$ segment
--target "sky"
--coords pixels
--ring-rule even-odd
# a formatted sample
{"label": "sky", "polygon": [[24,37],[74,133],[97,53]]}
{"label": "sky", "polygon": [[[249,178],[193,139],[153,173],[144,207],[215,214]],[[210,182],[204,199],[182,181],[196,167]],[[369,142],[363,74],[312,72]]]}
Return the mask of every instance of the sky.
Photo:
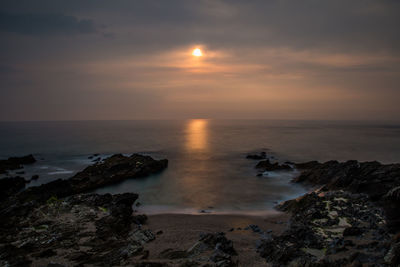
{"label": "sky", "polygon": [[[205,118],[226,119],[307,119],[330,120],[397,120],[400,112],[400,1],[394,0],[326,0],[292,0],[230,0],[148,0],[144,1],[72,0],[67,1],[53,0],[0,0],[0,121],[24,120],[104,120]],[[203,57],[192,56],[192,50],[200,47]]]}

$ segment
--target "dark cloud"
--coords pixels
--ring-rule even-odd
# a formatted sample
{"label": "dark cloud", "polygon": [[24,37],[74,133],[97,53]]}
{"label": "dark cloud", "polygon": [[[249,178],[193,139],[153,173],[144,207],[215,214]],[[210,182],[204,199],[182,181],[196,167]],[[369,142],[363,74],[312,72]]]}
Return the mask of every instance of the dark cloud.
{"label": "dark cloud", "polygon": [[52,35],[75,34],[87,34],[96,32],[96,28],[92,20],[86,19],[79,19],[73,16],[69,16],[61,14],[43,14],[25,13],[17,14],[19,13],[11,14],[13,13],[0,12],[0,31],[11,32],[15,33],[33,35],[37,34],[42,35]]}

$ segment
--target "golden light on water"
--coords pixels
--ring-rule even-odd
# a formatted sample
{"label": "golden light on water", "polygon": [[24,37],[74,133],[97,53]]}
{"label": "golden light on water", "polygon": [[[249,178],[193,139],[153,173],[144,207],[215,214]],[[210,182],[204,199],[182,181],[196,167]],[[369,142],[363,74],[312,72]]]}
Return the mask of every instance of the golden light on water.
{"label": "golden light on water", "polygon": [[208,144],[208,120],[204,119],[193,119],[189,121],[188,122],[186,126],[186,148],[190,151],[195,151],[204,150],[207,148]]}
{"label": "golden light on water", "polygon": [[197,48],[193,50],[192,55],[197,57],[201,57],[203,55],[201,49]]}

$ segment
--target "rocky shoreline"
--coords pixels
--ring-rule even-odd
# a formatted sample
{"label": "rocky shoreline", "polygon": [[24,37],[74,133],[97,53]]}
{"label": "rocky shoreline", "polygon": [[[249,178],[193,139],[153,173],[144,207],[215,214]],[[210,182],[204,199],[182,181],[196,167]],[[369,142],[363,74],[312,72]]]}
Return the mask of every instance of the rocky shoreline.
{"label": "rocky shoreline", "polygon": [[276,265],[313,266],[399,266],[400,260],[399,210],[400,206],[400,164],[390,164],[386,165],[375,162],[359,162],[353,160],[341,163],[334,161],[323,163],[314,161],[294,165],[302,173],[292,181],[320,187],[316,190],[297,199],[287,201],[278,205],[278,209],[292,214],[288,229],[279,236],[266,236],[261,239],[258,248],[260,256],[264,257],[267,261]]}
{"label": "rocky shoreline", "polygon": [[[189,247],[162,247],[156,255],[148,249],[167,229],[149,229],[146,215],[136,213],[132,208],[139,196],[134,193],[100,195],[87,193],[96,188],[127,179],[135,179],[159,172],[167,167],[168,160],[155,160],[150,157],[134,154],[128,157],[118,154],[93,164],[69,179],[58,180],[22,191],[26,181],[22,177],[0,179],[2,198],[0,206],[0,266],[261,266],[259,261],[253,264],[238,261],[248,248],[244,249],[228,238],[236,235],[241,241],[245,233],[252,233],[258,241],[253,243],[251,250],[257,253],[265,266],[400,266],[399,204],[400,188],[400,164],[381,164],[377,162],[365,162],[349,161],[341,163],[336,161],[297,163],[280,163],[268,158],[266,152],[259,155],[248,155],[249,159],[260,160],[255,166],[258,172],[299,170],[301,174],[292,181],[317,188],[302,197],[279,204],[277,209],[290,215],[290,220],[281,223],[282,230],[277,232],[251,224],[238,227],[232,223],[231,228],[224,231],[200,233]],[[22,162],[15,166],[16,158],[12,158],[13,165],[3,161],[3,166],[21,167]],[[179,234],[185,234],[185,229],[179,229]],[[192,216],[189,221],[199,220]]]}

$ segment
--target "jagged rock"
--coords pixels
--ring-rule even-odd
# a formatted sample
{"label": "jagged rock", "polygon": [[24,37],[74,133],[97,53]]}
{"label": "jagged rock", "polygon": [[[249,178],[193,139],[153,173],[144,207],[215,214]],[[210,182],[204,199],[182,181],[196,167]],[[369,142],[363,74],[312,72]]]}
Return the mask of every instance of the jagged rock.
{"label": "jagged rock", "polygon": [[[21,266],[29,265],[28,259],[39,259],[50,258],[57,253],[57,257],[64,257],[63,263],[68,262],[67,266],[90,265],[125,265],[124,261],[133,256],[138,255],[143,251],[143,245],[155,239],[154,233],[147,229],[141,229],[132,223],[132,206],[139,195],[131,193],[113,195],[107,194],[103,195],[93,194],[84,195],[80,194],[60,199],[53,197],[35,206],[29,206],[22,217],[17,213],[9,214],[8,220],[12,219],[13,223],[5,228],[1,224],[0,239],[0,265]],[[69,250],[69,254],[58,254],[59,250]],[[80,246],[88,247],[88,250],[80,251]]]}
{"label": "jagged rock", "polygon": [[23,166],[22,165],[35,163],[36,161],[36,159],[31,154],[26,156],[20,157],[11,157],[6,160],[0,160],[0,173],[4,173],[8,170],[14,170],[23,168]]}
{"label": "jagged rock", "polygon": [[384,198],[389,200],[396,201],[400,202],[400,186],[396,186],[398,187],[393,188],[388,192],[385,194]]}
{"label": "jagged rock", "polygon": [[400,243],[394,243],[390,248],[384,259],[385,259],[386,263],[390,265],[388,266],[399,266],[400,264]]}
{"label": "jagged rock", "polygon": [[233,245],[232,241],[228,240],[223,232],[218,232],[220,233],[211,234],[213,233],[202,234],[199,241],[205,244],[210,248],[216,248],[218,245],[218,249],[230,255],[237,255],[237,253],[233,247]]}
{"label": "jagged rock", "polygon": [[[368,194],[354,194],[342,191],[326,191],[322,188],[293,200],[287,201],[279,205],[278,209],[292,213],[288,229],[278,236],[266,235],[258,242],[258,252],[270,263],[278,265],[301,266],[342,266],[356,261],[362,264],[372,262],[383,265],[383,253],[390,236],[385,226],[384,211],[369,200]],[[369,256],[365,258],[360,255],[351,260],[343,253],[348,250],[353,251],[353,247]],[[362,239],[349,240],[348,235],[358,235],[365,232]],[[359,225],[363,225],[362,229]]]}
{"label": "jagged rock", "polygon": [[288,170],[292,170],[292,168],[288,165],[287,164],[271,163],[269,159],[262,161],[260,161],[256,166],[257,169],[261,169],[264,171],[271,171]]}
{"label": "jagged rock", "polygon": [[298,168],[303,169],[299,177],[295,178],[293,182],[300,182],[315,185],[323,185],[325,190],[336,190],[341,189],[355,193],[363,193],[368,195],[372,201],[376,201],[385,209],[389,227],[394,230],[400,229],[400,214],[398,211],[400,208],[400,203],[399,199],[400,193],[400,164],[389,164],[385,165],[375,161],[371,162],[360,162],[353,160],[344,162],[330,161],[324,163],[312,162],[294,165]]}
{"label": "jagged rock", "polygon": [[248,159],[259,160],[266,159],[267,157],[266,152],[262,152],[259,154],[250,154],[245,157]]}
{"label": "jagged rock", "polygon": [[154,160],[152,157],[135,154],[128,157],[124,156],[121,154],[116,154],[104,160],[104,162],[89,166],[77,174],[69,180],[71,184],[76,192],[85,192],[102,186],[120,182],[121,181],[127,179],[142,177],[159,172],[166,168],[168,164],[168,160],[164,159],[162,160]]}

